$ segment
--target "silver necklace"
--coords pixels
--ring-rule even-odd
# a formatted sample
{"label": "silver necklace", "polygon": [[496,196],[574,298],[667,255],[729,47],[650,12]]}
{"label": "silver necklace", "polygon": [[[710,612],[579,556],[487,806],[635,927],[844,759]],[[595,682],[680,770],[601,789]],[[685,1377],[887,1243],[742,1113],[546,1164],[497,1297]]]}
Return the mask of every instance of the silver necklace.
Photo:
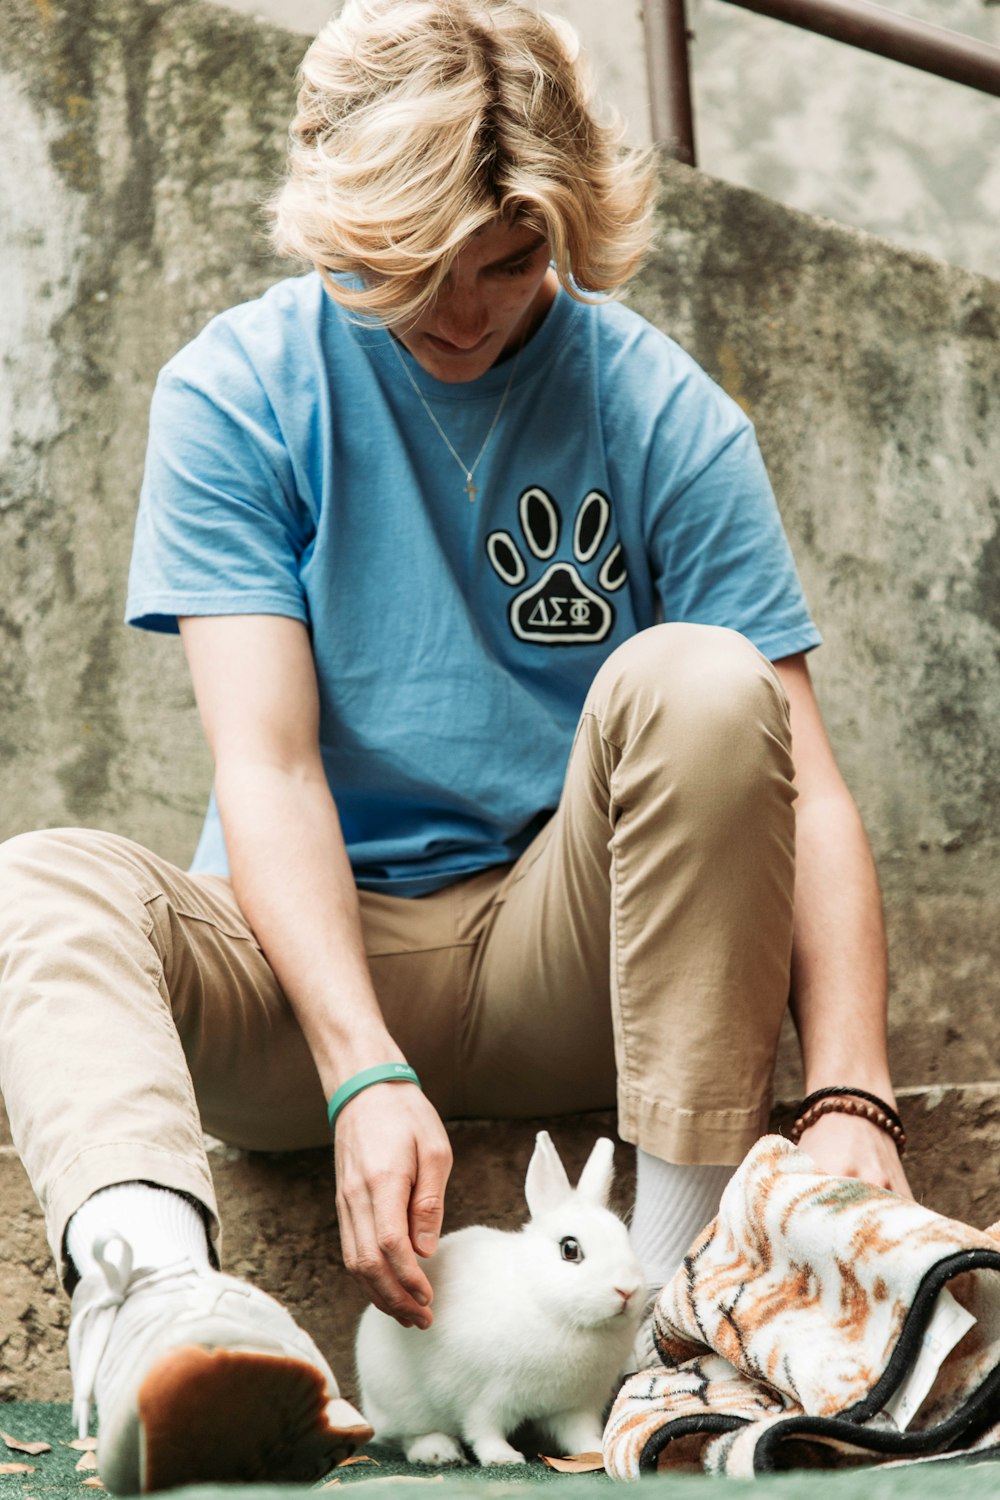
{"label": "silver necklace", "polygon": [[494,433],[507,401],[524,343],[523,336],[519,345],[500,401],[486,436],[472,465],[466,465],[455,449],[420,389],[397,346],[396,340],[390,332],[388,337],[402,369],[425,411],[445,445],[465,477],[465,491],[471,504],[475,502],[480,489],[474,484],[474,476]]}

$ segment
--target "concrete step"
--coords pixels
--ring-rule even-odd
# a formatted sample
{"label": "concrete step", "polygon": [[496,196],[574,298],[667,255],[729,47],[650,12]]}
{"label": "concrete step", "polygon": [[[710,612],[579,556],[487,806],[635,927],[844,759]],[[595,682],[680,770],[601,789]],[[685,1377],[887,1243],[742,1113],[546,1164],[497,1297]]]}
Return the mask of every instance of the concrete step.
{"label": "concrete step", "polygon": [[[347,1395],[354,1394],[352,1339],[363,1302],[340,1260],[330,1151],[323,1150],[281,1155],[248,1154],[211,1142],[210,1155],[224,1227],[224,1269],[253,1281],[280,1298],[310,1331],[329,1358]],[[0,1145],[0,1266],[0,1400],[68,1400],[70,1391],[65,1352],[68,1305],[55,1280],[35,1200],[13,1147]],[[1000,1140],[1000,1082],[904,1089],[899,1096],[909,1135],[907,1167],[916,1197],[941,1213],[983,1228],[1000,1217],[1000,1198],[996,1170]],[[544,1123],[552,1132],[572,1176],[579,1171],[597,1134],[614,1133],[614,1113],[596,1113],[547,1121],[460,1121],[449,1127],[456,1159],[448,1197],[447,1228],[483,1221],[512,1227],[524,1218],[523,1180],[536,1129]],[[616,1205],[623,1212],[632,1199],[633,1179],[630,1148],[619,1145]],[[777,1106],[771,1127],[786,1130],[794,1113],[790,1105]]]}

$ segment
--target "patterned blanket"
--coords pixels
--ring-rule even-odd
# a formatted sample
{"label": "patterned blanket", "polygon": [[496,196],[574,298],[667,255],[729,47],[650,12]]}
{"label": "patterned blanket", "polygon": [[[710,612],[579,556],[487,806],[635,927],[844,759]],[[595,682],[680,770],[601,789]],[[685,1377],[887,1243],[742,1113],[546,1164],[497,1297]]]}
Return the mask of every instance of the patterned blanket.
{"label": "patterned blanket", "polygon": [[783,1469],[925,1460],[963,1453],[981,1460],[1000,1457],[1000,1223],[983,1232],[936,1214],[913,1201],[851,1179],[823,1175],[809,1156],[779,1136],[767,1136],[757,1143],[727,1187],[717,1217],[694,1243],[677,1275],[661,1292],[655,1310],[655,1339],[661,1365],[627,1377],[612,1409],[604,1436],[605,1467],[614,1478],[634,1479],[651,1470],[689,1470],[742,1477]]}

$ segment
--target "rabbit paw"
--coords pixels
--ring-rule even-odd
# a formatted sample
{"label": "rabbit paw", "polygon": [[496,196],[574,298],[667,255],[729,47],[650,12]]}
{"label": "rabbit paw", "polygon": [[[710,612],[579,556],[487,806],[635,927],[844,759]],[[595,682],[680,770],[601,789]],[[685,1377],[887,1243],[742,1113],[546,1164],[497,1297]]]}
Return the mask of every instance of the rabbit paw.
{"label": "rabbit paw", "polygon": [[460,1445],[455,1438],[443,1433],[429,1433],[415,1439],[404,1449],[407,1462],[417,1465],[438,1467],[452,1465],[463,1465],[468,1462]]}
{"label": "rabbit paw", "polygon": [[525,1464],[527,1461],[522,1453],[514,1448],[501,1436],[486,1436],[472,1441],[472,1446],[479,1462],[482,1466]]}

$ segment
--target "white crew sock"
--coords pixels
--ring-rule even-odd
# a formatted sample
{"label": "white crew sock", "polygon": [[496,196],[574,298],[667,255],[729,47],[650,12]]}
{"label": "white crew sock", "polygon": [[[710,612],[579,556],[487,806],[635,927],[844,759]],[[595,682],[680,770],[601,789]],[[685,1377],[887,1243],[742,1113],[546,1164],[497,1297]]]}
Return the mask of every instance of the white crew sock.
{"label": "white crew sock", "polygon": [[636,1148],[636,1199],[630,1227],[630,1239],[650,1287],[660,1286],[672,1278],[695,1236],[717,1213],[722,1192],[737,1168],[732,1165],[678,1165],[663,1161]]}
{"label": "white crew sock", "polygon": [[66,1236],[67,1251],[81,1278],[97,1268],[92,1246],[100,1238],[118,1234],[133,1248],[133,1266],[161,1267],[186,1257],[199,1266],[210,1268],[207,1230],[201,1214],[192,1201],[180,1194],[142,1182],[127,1182],[100,1190],[87,1199],[70,1219]]}

